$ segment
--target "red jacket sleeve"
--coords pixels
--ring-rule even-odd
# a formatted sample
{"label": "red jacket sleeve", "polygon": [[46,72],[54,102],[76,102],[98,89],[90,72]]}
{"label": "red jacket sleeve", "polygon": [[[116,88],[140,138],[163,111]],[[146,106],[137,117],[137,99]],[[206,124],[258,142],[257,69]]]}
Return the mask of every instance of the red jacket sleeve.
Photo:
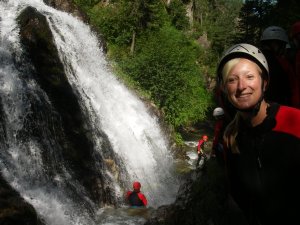
{"label": "red jacket sleeve", "polygon": [[200,139],[202,140],[199,140],[197,148],[197,151],[200,152],[201,147],[204,141],[205,140]]}
{"label": "red jacket sleeve", "polygon": [[145,195],[139,192],[138,195],[139,197],[142,201],[145,207],[146,205],[147,207],[147,200],[145,196],[143,196]]}

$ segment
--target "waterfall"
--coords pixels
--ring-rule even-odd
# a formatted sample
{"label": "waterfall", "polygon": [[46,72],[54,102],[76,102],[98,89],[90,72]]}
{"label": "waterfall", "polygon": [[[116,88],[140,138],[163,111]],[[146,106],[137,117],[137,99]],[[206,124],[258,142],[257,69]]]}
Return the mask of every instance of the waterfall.
{"label": "waterfall", "polygon": [[[83,224],[95,224],[94,216],[98,210],[92,199],[88,198],[83,187],[76,180],[72,179],[72,172],[67,169],[63,162],[60,143],[56,140],[60,137],[60,118],[54,110],[46,94],[29,74],[32,65],[24,65],[21,58],[22,50],[18,34],[19,30],[16,19],[22,9],[28,6],[34,7],[46,17],[52,31],[58,51],[70,84],[77,95],[82,111],[92,127],[90,137],[95,144],[95,151],[102,156],[104,151],[98,131],[105,132],[114,152],[123,165],[120,178],[110,171],[105,171],[111,182],[110,186],[115,190],[117,202],[122,205],[124,191],[122,187],[131,188],[131,183],[135,180],[139,180],[142,184],[142,192],[147,196],[150,206],[155,207],[173,202],[179,185],[173,173],[173,159],[169,149],[169,144],[160,128],[156,117],[150,114],[142,101],[115,77],[110,68],[100,47],[97,37],[86,24],[66,13],[54,9],[44,4],[42,0],[7,0],[0,2],[0,103],[2,108],[5,134],[1,134],[5,140],[5,145],[0,145],[0,168],[3,176],[15,190],[19,192],[23,198],[33,205],[39,215],[45,220],[46,224],[62,224],[66,225]],[[37,128],[40,138],[36,138],[31,133],[31,127],[40,124],[48,125]],[[47,151],[47,166],[45,166],[42,154]],[[37,112],[32,108],[39,108]]]}

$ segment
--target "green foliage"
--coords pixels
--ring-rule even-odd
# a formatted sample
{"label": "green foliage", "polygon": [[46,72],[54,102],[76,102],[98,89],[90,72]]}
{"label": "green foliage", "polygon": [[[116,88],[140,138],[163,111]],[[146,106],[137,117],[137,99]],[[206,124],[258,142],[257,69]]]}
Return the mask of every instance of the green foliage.
{"label": "green foliage", "polygon": [[242,6],[242,0],[194,0],[193,3],[193,22],[193,33],[191,34],[193,38],[198,39],[200,36],[207,35],[208,40],[207,40],[209,47],[202,51],[198,59],[199,65],[204,73],[206,77],[214,78],[217,64],[222,53],[226,49],[234,43],[237,36],[239,36],[239,31],[236,27],[238,20],[239,11]]}
{"label": "green foliage", "polygon": [[184,146],[184,141],[182,137],[179,133],[175,133],[174,136],[175,142],[177,145],[178,146]]}
{"label": "green foliage", "polygon": [[[166,121],[173,125],[175,129],[205,119],[207,113],[215,103],[212,97],[212,93],[206,90],[204,82],[215,77],[215,70],[220,57],[224,50],[234,43],[243,42],[257,44],[262,31],[266,27],[272,25],[278,25],[288,29],[295,21],[300,20],[300,6],[297,0],[203,0],[171,0],[167,6],[167,0],[74,0],[88,15],[92,24],[99,28],[107,43],[108,49],[108,55],[112,63],[114,62],[117,73],[126,83],[154,101],[164,114]],[[187,18],[187,5],[192,6],[192,18]],[[179,144],[181,139],[176,136],[175,138]]]}
{"label": "green foliage", "polygon": [[124,71],[131,76],[146,90],[150,92],[153,100],[165,113],[165,119],[170,123],[176,127],[180,125],[201,120],[205,117],[205,113],[210,101],[210,95],[205,91],[200,70],[195,61],[199,53],[199,47],[190,41],[181,33],[169,26],[165,26],[160,31],[148,33],[142,37],[138,41],[135,55],[127,60],[123,61],[121,65]]}
{"label": "green foliage", "polygon": [[254,45],[258,43],[262,32],[265,27],[269,25],[267,25],[271,17],[270,14],[271,11],[274,6],[270,0],[266,1],[256,0],[246,0],[246,1],[242,8],[241,9],[239,17],[241,18],[237,27],[238,27],[241,32],[240,36],[236,38],[237,43],[238,42],[246,42]]}
{"label": "green foliage", "polygon": [[87,10],[100,2],[100,0],[73,0],[77,5],[86,10]]}
{"label": "green foliage", "polygon": [[127,45],[131,42],[132,34],[134,27],[134,19],[126,15],[126,10],[120,10],[117,6],[113,5],[108,7],[104,7],[96,6],[89,11],[88,13],[90,17],[92,23],[97,25],[101,31],[105,39],[108,43],[115,44],[122,46],[123,45]]}
{"label": "green foliage", "polygon": [[113,4],[106,5],[100,4],[96,5],[88,11],[88,15],[89,15],[92,23],[99,27],[106,40],[111,43],[121,46],[125,45],[129,45],[132,41],[134,32],[138,36],[146,30],[155,30],[159,29],[163,25],[165,21],[166,13],[164,7],[160,1],[142,0],[137,0],[131,1],[121,0],[116,2]]}
{"label": "green foliage", "polygon": [[238,34],[238,30],[236,29],[238,14],[242,5],[242,0],[232,0],[230,1],[226,0],[221,1],[215,1],[218,3],[210,10],[212,11],[208,17],[209,24],[206,24],[209,38],[212,40],[212,50],[218,53],[222,53],[226,49],[234,43],[234,37]]}
{"label": "green foliage", "polygon": [[188,19],[186,15],[186,7],[182,2],[178,0],[175,0],[171,2],[167,8],[169,16],[170,16],[171,24],[175,26],[176,29],[182,30],[186,29],[189,27],[189,23]]}
{"label": "green foliage", "polygon": [[195,7],[194,12],[194,19],[195,21],[194,26],[197,30],[205,32],[208,34],[208,38],[211,42],[211,48],[210,50],[216,57],[232,44],[236,35],[237,35],[238,31],[235,27],[236,27],[237,20],[240,8],[242,7],[242,0],[195,0],[194,3]]}

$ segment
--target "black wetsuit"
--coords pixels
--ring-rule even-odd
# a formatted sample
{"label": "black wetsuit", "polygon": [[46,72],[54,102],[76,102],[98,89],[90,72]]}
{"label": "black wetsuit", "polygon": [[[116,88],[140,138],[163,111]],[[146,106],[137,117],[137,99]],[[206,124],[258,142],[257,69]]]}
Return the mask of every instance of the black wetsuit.
{"label": "black wetsuit", "polygon": [[265,55],[269,67],[270,81],[267,89],[265,93],[265,99],[274,102],[284,105],[291,106],[292,104],[292,92],[289,77],[290,76],[287,71],[286,72],[280,62],[273,53],[267,50],[263,50],[263,54]]}
{"label": "black wetsuit", "polygon": [[249,225],[300,225],[300,184],[299,180],[300,166],[300,110],[280,106],[277,104],[272,104],[267,111],[267,118],[259,125],[255,127],[250,127],[246,124],[241,122],[238,135],[236,140],[239,147],[240,154],[235,154],[228,150],[227,153],[227,163],[230,187],[231,194],[243,211],[249,220]]}
{"label": "black wetsuit", "polygon": [[133,192],[129,195],[128,199],[131,206],[137,206],[141,207],[139,206],[144,206],[144,203],[143,202],[138,195],[138,193],[137,192]]}

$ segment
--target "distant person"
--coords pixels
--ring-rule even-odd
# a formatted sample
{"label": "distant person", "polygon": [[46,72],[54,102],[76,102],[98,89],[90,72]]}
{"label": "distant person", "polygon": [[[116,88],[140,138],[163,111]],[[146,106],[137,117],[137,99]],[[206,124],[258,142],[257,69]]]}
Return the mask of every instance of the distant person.
{"label": "distant person", "polygon": [[299,21],[295,23],[294,23],[291,28],[291,46],[294,48],[295,52],[293,59],[292,58],[293,65],[295,72],[298,85],[299,89],[298,96],[300,96],[300,21]]}
{"label": "distant person", "polygon": [[224,146],[226,150],[226,166],[228,178],[229,190],[231,195],[243,212],[248,221],[249,225],[293,225],[300,224],[300,184],[298,180],[300,168],[300,110],[275,103],[266,101],[264,95],[269,83],[269,69],[266,58],[258,48],[252,45],[242,43],[230,47],[221,59],[218,68],[219,85],[231,103],[237,111],[236,116],[226,128],[224,135]]}
{"label": "distant person", "polygon": [[214,99],[219,106],[224,110],[224,118],[226,121],[230,121],[234,118],[236,111],[232,105],[230,103],[223,92],[222,91],[218,85],[216,85],[214,92]]}
{"label": "distant person", "polygon": [[140,182],[136,181],[133,184],[133,191],[128,191],[126,195],[126,199],[128,200],[130,206],[133,207],[146,207],[147,205],[147,200],[144,194],[140,192],[141,186]]}
{"label": "distant person", "polygon": [[216,120],[214,128],[214,134],[212,146],[211,157],[215,157],[220,161],[222,160],[223,156],[223,133],[226,126],[225,115],[223,108],[219,107],[218,107],[213,110],[213,116],[215,119]]}
{"label": "distant person", "polygon": [[198,167],[200,162],[203,156],[203,159],[207,158],[206,157],[205,152],[204,154],[204,150],[206,146],[206,142],[208,141],[208,137],[207,135],[203,135],[201,139],[198,141],[197,150],[198,158],[196,163],[196,167]]}
{"label": "distant person", "polygon": [[300,106],[300,99],[298,83],[295,72],[292,65],[285,56],[286,48],[289,43],[288,37],[286,32],[283,28],[276,26],[268,26],[263,32],[261,37],[260,42],[261,49],[268,62],[270,78],[269,86],[265,93],[266,100],[276,102],[284,105],[296,107]]}

